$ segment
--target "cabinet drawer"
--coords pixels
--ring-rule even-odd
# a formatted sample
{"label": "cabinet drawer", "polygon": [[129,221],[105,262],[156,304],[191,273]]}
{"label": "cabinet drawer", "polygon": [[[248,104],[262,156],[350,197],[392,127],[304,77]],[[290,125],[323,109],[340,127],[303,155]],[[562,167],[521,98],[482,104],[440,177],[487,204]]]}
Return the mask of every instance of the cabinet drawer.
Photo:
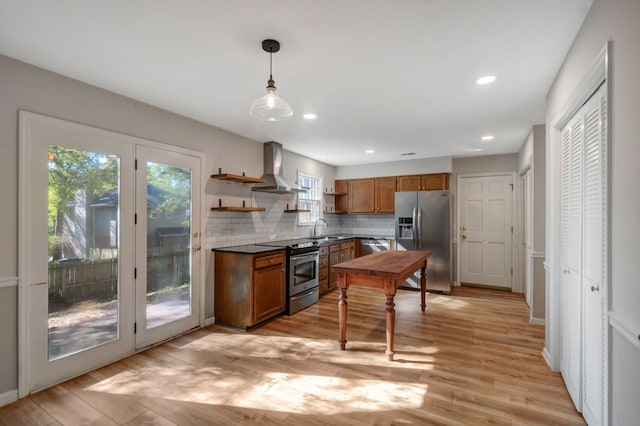
{"label": "cabinet drawer", "polygon": [[319,267],[320,269],[328,267],[329,263],[328,258],[328,256],[324,256],[319,259]]}
{"label": "cabinet drawer", "polygon": [[329,253],[329,246],[324,245],[319,247],[319,255],[320,257],[325,256]]}
{"label": "cabinet drawer", "polygon": [[257,269],[284,263],[284,254],[279,253],[273,255],[258,257],[254,258],[254,268]]}
{"label": "cabinet drawer", "polygon": [[329,251],[332,253],[335,252],[339,252],[341,249],[341,244],[334,244],[330,245]]}
{"label": "cabinet drawer", "polygon": [[326,269],[320,269],[319,274],[319,279],[320,281],[325,280],[328,278],[328,268],[324,268]]}
{"label": "cabinet drawer", "polygon": [[340,244],[340,250],[350,250],[351,245],[351,241],[347,241]]}
{"label": "cabinet drawer", "polygon": [[326,280],[323,280],[319,281],[319,292],[321,293],[325,292],[329,289],[328,280],[324,279]]}

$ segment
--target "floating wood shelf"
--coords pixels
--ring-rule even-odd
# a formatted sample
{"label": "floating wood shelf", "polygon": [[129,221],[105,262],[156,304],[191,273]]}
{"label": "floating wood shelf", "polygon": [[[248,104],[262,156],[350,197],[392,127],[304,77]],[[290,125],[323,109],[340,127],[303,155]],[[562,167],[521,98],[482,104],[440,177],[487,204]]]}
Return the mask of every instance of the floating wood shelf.
{"label": "floating wood shelf", "polygon": [[235,182],[244,183],[263,183],[266,181],[261,178],[256,178],[226,173],[223,174],[221,173],[219,174],[212,174],[210,178],[221,180],[231,181]]}
{"label": "floating wood shelf", "polygon": [[311,212],[311,210],[307,210],[293,209],[288,209],[283,211],[286,213],[294,213],[307,212]]}
{"label": "floating wood shelf", "polygon": [[347,193],[330,192],[325,192],[322,194],[327,195],[331,195],[336,196],[347,195]]}
{"label": "floating wood shelf", "polygon": [[265,208],[251,207],[240,207],[228,206],[225,206],[221,207],[212,207],[211,210],[214,211],[229,211],[246,212],[263,211],[267,210]]}

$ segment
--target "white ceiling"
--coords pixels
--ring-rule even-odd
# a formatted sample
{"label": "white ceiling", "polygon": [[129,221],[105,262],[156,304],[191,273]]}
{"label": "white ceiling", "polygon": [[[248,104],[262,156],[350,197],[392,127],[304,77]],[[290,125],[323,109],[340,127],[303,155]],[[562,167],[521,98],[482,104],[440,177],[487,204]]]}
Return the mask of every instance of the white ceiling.
{"label": "white ceiling", "polygon": [[[337,166],[442,156],[467,156],[517,152],[533,124],[544,123],[544,98],[591,4],[591,0],[242,0],[231,1],[211,0],[0,0],[0,53],[262,142],[272,140],[283,143],[285,149]],[[279,94],[294,108],[294,117],[286,122],[258,122],[247,114],[252,101],[264,94],[270,57],[261,49],[261,40],[273,37],[281,42],[281,51],[273,55],[273,74]],[[476,86],[476,78],[489,74],[499,77],[491,86]],[[315,112],[319,117],[313,123],[302,118],[304,112]],[[481,142],[484,134],[496,135],[492,142]],[[375,149],[375,154],[364,154],[365,149]],[[399,155],[415,151],[415,156]]]}

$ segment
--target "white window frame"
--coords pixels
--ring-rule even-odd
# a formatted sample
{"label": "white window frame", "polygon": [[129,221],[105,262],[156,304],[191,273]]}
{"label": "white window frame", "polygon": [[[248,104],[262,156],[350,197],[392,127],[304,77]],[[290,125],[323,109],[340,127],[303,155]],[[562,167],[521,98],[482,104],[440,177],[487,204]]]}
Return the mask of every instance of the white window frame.
{"label": "white window frame", "polygon": [[[298,177],[297,182],[302,187],[311,187],[311,189],[305,192],[298,193],[297,200],[298,209],[303,210],[311,209],[311,212],[298,212],[297,222],[298,226],[313,226],[316,220],[323,217],[323,209],[322,205],[323,201],[322,194],[322,177],[314,175],[309,173],[298,171],[297,176]],[[314,198],[305,198],[311,196]]]}

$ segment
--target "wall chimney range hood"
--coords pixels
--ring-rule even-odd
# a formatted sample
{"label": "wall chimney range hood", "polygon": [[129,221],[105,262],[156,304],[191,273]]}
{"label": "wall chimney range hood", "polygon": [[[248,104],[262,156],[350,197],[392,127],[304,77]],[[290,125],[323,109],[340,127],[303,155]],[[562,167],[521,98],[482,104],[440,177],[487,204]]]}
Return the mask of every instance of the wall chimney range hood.
{"label": "wall chimney range hood", "polygon": [[254,185],[252,191],[284,194],[304,192],[309,188],[303,188],[283,176],[283,149],[281,144],[273,141],[264,143],[264,174],[262,177],[266,182]]}

